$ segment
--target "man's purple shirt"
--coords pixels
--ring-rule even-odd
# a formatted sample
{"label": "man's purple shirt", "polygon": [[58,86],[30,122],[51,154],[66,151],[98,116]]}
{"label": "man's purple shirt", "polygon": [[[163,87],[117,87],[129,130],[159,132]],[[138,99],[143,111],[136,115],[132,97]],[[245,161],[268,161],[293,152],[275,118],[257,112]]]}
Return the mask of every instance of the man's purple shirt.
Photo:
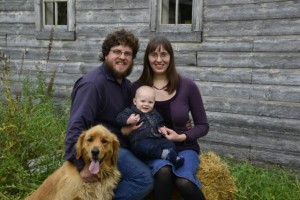
{"label": "man's purple shirt", "polygon": [[76,81],[71,96],[71,107],[70,114],[65,141],[65,159],[70,161],[76,165],[79,170],[84,166],[83,159],[76,160],[76,154],[75,145],[81,132],[95,125],[100,124],[104,125],[106,127],[117,136],[122,147],[128,147],[128,140],[121,134],[120,127],[116,122],[117,114],[125,109],[129,104],[129,92],[128,90],[130,82],[126,79],[123,80],[122,84],[119,84],[111,73],[106,67],[105,64],[88,73]]}

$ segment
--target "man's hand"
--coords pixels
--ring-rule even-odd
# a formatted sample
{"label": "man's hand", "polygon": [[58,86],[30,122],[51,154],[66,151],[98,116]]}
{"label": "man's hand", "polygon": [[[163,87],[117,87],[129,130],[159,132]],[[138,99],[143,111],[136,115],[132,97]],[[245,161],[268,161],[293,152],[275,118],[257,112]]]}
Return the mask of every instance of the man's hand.
{"label": "man's hand", "polygon": [[82,179],[85,183],[90,183],[97,182],[98,180],[98,178],[96,174],[92,174],[89,170],[89,166],[86,165],[80,172],[80,175]]}

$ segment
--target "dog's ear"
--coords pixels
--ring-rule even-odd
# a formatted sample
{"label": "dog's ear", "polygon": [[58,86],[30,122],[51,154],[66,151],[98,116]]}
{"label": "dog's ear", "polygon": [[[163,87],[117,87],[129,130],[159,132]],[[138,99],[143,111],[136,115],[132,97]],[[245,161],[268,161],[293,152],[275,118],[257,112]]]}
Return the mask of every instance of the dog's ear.
{"label": "dog's ear", "polygon": [[113,153],[111,159],[112,166],[113,165],[117,165],[117,160],[118,152],[120,144],[117,138],[114,138],[113,141]]}
{"label": "dog's ear", "polygon": [[81,157],[82,153],[82,148],[85,135],[86,131],[83,131],[79,138],[78,139],[77,143],[76,144],[76,159],[79,159]]}

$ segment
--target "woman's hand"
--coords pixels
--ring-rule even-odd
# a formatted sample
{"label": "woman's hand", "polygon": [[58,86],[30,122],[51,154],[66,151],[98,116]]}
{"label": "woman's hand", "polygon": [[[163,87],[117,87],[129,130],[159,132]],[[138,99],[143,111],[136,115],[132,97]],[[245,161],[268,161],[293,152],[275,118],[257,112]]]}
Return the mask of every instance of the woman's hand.
{"label": "woman's hand", "polygon": [[127,136],[133,131],[139,128],[143,125],[144,122],[140,122],[142,123],[138,123],[138,125],[135,124],[131,125],[123,126],[121,129],[122,134],[126,136]]}
{"label": "woman's hand", "polygon": [[140,115],[138,114],[131,114],[127,120],[127,124],[130,125],[137,124],[140,120]]}
{"label": "woman's hand", "polygon": [[158,131],[160,133],[163,135],[166,135],[167,133],[167,128],[164,126],[163,126],[159,128]]}
{"label": "woman's hand", "polygon": [[193,127],[192,120],[189,118],[186,124],[187,129],[191,129]]}
{"label": "woman's hand", "polygon": [[167,128],[166,127],[167,133],[163,136],[169,140],[176,142],[181,142],[186,140],[186,135],[184,134],[177,134],[174,130]]}

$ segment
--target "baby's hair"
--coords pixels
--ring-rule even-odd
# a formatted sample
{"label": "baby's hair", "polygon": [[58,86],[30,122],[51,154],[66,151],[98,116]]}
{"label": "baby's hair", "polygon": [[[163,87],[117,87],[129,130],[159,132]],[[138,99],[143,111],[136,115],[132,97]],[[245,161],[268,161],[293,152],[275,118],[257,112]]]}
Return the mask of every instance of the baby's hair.
{"label": "baby's hair", "polygon": [[153,93],[155,97],[155,92],[153,88],[149,86],[146,85],[140,86],[136,91],[135,97],[136,96],[140,94],[141,94],[142,91],[148,90],[148,92],[153,92]]}

